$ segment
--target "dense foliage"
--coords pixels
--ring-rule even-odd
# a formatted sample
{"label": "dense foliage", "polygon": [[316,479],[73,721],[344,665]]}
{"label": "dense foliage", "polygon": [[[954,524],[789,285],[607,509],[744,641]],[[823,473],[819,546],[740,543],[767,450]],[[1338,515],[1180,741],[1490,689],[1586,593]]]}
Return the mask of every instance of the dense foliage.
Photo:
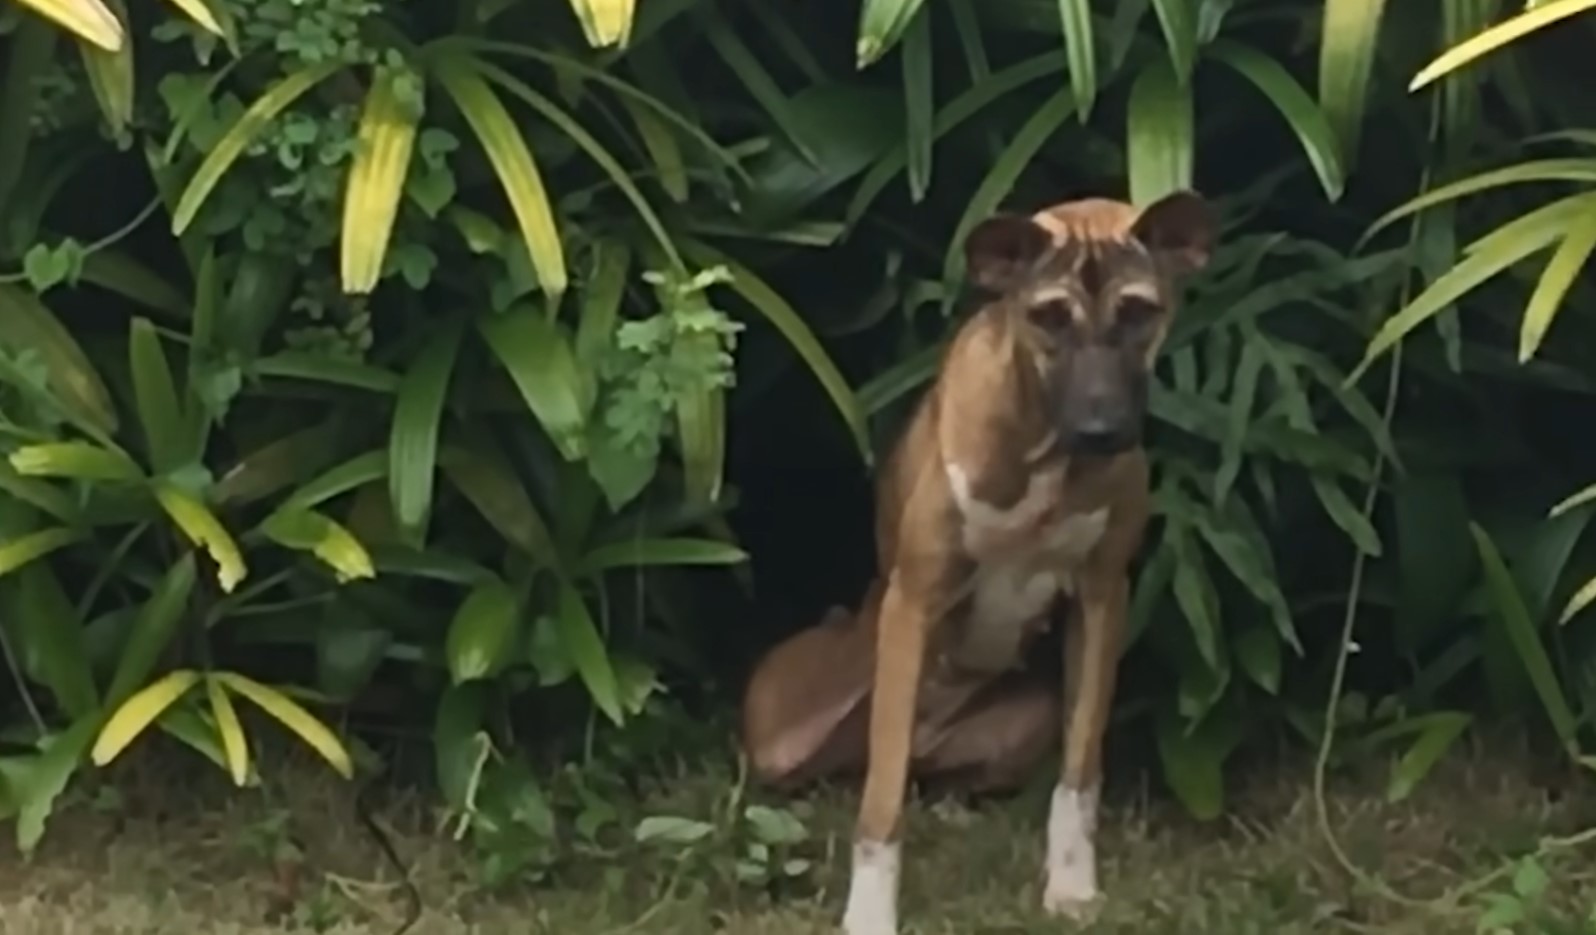
{"label": "dense foliage", "polygon": [[[250,785],[257,708],[353,776],[352,732],[325,725],[376,719],[431,736],[439,794],[509,873],[548,862],[555,809],[577,809],[594,832],[591,782],[567,793],[564,776],[611,774],[689,741],[722,756],[728,709],[750,655],[834,603],[852,603],[870,570],[868,478],[960,313],[960,236],[989,212],[1099,193],[1145,201],[1192,183],[1222,206],[1225,233],[1214,263],[1191,287],[1152,390],[1156,520],[1136,587],[1122,707],[1123,737],[1150,736],[1167,783],[1196,816],[1218,815],[1232,755],[1280,736],[1318,744],[1335,722],[1337,757],[1392,754],[1391,795],[1407,795],[1439,755],[1481,716],[1533,718],[1578,759],[1596,706],[1589,495],[1548,510],[1596,475],[1596,450],[1570,430],[1592,406],[1591,290],[1579,274],[1596,241],[1589,107],[1557,89],[1585,70],[1591,2],[1530,3],[1538,29],[1407,87],[1421,66],[1523,6],[1480,0],[1385,5],[1377,0],[869,1],[859,10],[690,0],[561,5],[482,0],[434,6],[370,0],[25,1],[0,11],[0,632],[12,671],[0,796],[28,850],[72,777],[136,742],[173,737]],[[1327,722],[1325,701],[1348,659],[1347,684]]]}

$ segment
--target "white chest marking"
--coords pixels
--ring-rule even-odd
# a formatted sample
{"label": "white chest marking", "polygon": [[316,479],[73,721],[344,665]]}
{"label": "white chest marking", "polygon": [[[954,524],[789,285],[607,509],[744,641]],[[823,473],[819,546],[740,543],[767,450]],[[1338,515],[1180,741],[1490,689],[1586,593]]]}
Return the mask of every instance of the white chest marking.
{"label": "white chest marking", "polygon": [[[956,464],[944,465],[956,504],[963,519],[963,539],[967,550],[977,559],[969,618],[964,639],[955,652],[962,664],[977,669],[1000,670],[1013,664],[1026,630],[1043,616],[1059,593],[1070,585],[1071,570],[1095,547],[1107,530],[1108,509],[1066,516],[1041,526],[1046,511],[1053,506],[1059,477],[1040,474],[1033,476],[1019,502],[1004,510],[974,498],[967,473]],[[1004,539],[1012,540],[999,557],[981,558],[991,543]],[[1035,528],[1033,536],[1014,540],[1014,534]]]}

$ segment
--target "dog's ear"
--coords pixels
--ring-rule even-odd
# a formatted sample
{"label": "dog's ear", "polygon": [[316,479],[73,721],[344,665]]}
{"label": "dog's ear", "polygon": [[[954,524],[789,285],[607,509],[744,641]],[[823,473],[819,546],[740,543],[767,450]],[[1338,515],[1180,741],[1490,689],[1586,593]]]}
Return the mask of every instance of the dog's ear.
{"label": "dog's ear", "polygon": [[1015,285],[1052,244],[1051,234],[1029,218],[1012,214],[998,214],[979,223],[966,237],[964,248],[967,275],[972,283],[980,289],[1001,294]]}
{"label": "dog's ear", "polygon": [[1178,190],[1145,207],[1132,226],[1130,233],[1156,255],[1166,258],[1177,274],[1184,275],[1196,272],[1206,265],[1212,252],[1216,225],[1212,210],[1207,200],[1193,190]]}

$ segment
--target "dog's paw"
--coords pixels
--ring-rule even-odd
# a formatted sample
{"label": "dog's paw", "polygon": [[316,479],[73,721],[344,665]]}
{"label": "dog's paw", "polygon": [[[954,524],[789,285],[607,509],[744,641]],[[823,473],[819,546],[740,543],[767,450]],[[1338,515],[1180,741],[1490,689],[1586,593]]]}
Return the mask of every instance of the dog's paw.
{"label": "dog's paw", "polygon": [[1104,901],[1101,894],[1094,891],[1084,894],[1079,892],[1049,888],[1044,891],[1043,906],[1045,912],[1051,916],[1068,920],[1080,924],[1090,923],[1096,919]]}

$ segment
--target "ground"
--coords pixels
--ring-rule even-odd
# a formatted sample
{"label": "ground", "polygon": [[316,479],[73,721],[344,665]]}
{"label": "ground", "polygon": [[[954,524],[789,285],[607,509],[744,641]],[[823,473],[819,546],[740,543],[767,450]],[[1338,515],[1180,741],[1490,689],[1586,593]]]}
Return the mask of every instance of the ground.
{"label": "ground", "polygon": [[[116,793],[85,785],[50,824],[42,847],[26,865],[9,844],[0,855],[0,933],[86,935],[180,932],[238,935],[321,932],[342,935],[389,935],[404,918],[405,902],[374,838],[355,817],[349,787],[297,757],[277,760],[264,787],[238,793],[188,759],[136,758],[117,775]],[[574,870],[541,882],[486,890],[476,859],[418,793],[386,797],[376,817],[409,867],[425,905],[413,935],[504,932],[582,935],[735,933],[739,935],[830,934],[844,894],[852,799],[847,789],[822,790],[792,801],[754,792],[736,801],[731,773],[705,767],[673,780],[630,807],[627,828],[646,815],[686,816],[724,827],[718,816],[756,802],[792,810],[810,836],[772,862],[801,857],[812,865],[778,891],[736,880],[736,844],[713,832],[692,848],[639,845],[623,835],[604,860],[590,855]],[[1288,935],[1311,932],[1474,933],[1482,911],[1477,895],[1448,908],[1405,906],[1360,888],[1334,859],[1317,825],[1307,763],[1255,770],[1233,790],[1229,817],[1205,825],[1186,818],[1161,790],[1137,781],[1123,782],[1110,794],[1101,841],[1109,903],[1092,932],[1199,935]],[[1525,766],[1534,759],[1507,744],[1456,752],[1407,802],[1387,804],[1381,775],[1339,776],[1328,797],[1336,833],[1353,861],[1401,895],[1427,899],[1503,866],[1544,839],[1596,825],[1596,789],[1553,769]],[[1010,935],[1072,931],[1037,914],[1043,812],[1046,788],[1014,798],[967,805],[944,799],[918,799],[910,814],[903,901],[905,935]],[[1555,898],[1565,907],[1591,906],[1596,884],[1587,854],[1568,849],[1547,858]],[[1596,932],[1574,927],[1524,932]],[[1490,890],[1509,887],[1509,874]]]}

